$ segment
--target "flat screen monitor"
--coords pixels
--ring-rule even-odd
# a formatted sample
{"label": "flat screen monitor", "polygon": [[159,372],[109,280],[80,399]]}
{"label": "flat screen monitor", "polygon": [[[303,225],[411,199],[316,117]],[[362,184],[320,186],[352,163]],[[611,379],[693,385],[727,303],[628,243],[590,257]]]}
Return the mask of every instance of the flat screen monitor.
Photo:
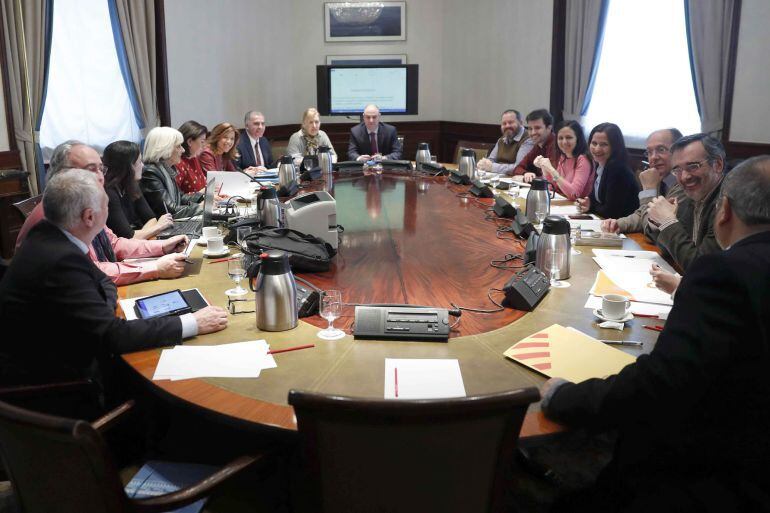
{"label": "flat screen monitor", "polygon": [[317,66],[317,102],[320,115],[360,115],[367,104],[376,104],[383,115],[402,115],[418,113],[418,65],[345,65]]}

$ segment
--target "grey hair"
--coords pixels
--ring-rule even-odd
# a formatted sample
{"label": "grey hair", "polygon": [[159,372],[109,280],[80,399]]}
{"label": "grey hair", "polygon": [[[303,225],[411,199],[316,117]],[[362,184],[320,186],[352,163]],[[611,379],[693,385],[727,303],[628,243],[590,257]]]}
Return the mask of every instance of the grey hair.
{"label": "grey hair", "polygon": [[146,163],[156,163],[170,158],[175,147],[183,143],[184,139],[181,133],[176,129],[169,127],[154,127],[148,134],[144,144],[143,161]]}
{"label": "grey hair", "polygon": [[507,114],[512,113],[514,114],[516,118],[519,123],[523,123],[521,112],[515,109],[507,109],[501,114],[501,118]]}
{"label": "grey hair", "polygon": [[740,220],[748,226],[770,224],[770,155],[761,155],[749,159],[738,165],[725,176],[720,193],[722,197],[727,197],[732,209]]}
{"label": "grey hair", "polygon": [[695,142],[701,142],[707,154],[708,161],[712,164],[718,160],[724,164],[726,157],[725,149],[719,140],[705,133],[699,133],[682,137],[676,140],[672,145],[670,149],[671,153],[681,150]]}
{"label": "grey hair", "polygon": [[249,110],[244,116],[244,125],[248,122],[251,117],[254,116],[258,115],[263,117],[264,119],[264,115],[262,112],[254,110]]}
{"label": "grey hair", "polygon": [[49,161],[49,168],[47,172],[47,180],[49,180],[57,173],[63,169],[71,167],[70,160],[70,155],[73,147],[86,144],[80,141],[72,139],[74,140],[68,140],[58,145],[54,150]]}
{"label": "grey hair", "polygon": [[81,169],[70,168],[62,170],[54,175],[47,184],[43,196],[43,208],[45,217],[56,226],[69,230],[78,225],[83,211],[89,208],[97,212],[101,212],[102,202],[104,191],[93,172]]}

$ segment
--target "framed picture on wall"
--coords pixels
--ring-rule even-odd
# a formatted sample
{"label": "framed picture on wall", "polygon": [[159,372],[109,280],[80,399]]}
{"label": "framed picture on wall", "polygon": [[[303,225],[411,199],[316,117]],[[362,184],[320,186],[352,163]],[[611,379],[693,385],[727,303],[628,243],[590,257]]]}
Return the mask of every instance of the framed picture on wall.
{"label": "framed picture on wall", "polygon": [[326,56],[326,65],[392,65],[407,64],[407,54],[393,54],[391,55],[332,55]]}
{"label": "framed picture on wall", "polygon": [[325,42],[378,41],[401,41],[406,40],[406,2],[400,1],[388,1],[384,2],[333,2],[324,4],[325,36]]}

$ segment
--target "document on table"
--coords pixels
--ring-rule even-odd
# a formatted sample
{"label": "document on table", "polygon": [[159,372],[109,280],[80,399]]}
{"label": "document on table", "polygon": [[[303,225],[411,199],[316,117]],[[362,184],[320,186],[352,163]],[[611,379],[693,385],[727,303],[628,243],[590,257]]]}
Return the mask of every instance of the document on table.
{"label": "document on table", "polygon": [[277,367],[273,356],[268,354],[269,346],[265,340],[250,341],[210,346],[186,346],[178,345],[171,349],[163,349],[152,380],[170,379],[171,381],[186,379],[207,377],[258,378],[262,369],[273,368]]}
{"label": "document on table", "polygon": [[673,301],[668,293],[663,292],[655,287],[648,272],[636,272],[621,270],[609,270],[603,269],[598,271],[596,280],[589,293],[596,296],[602,296],[606,294],[618,294],[623,295],[634,301],[672,306]]}
{"label": "document on table", "polygon": [[571,228],[581,227],[580,228],[581,231],[586,231],[601,232],[601,219],[595,218],[589,220],[583,219],[570,219],[568,218]]}
{"label": "document on table", "polygon": [[555,205],[551,204],[549,214],[552,215],[560,215],[564,216],[571,215],[575,215],[579,214],[577,207],[573,204],[559,205]]}
{"label": "document on table", "polygon": [[[636,301],[631,301],[630,306],[630,312],[635,315],[650,316],[654,316],[660,319],[666,319],[672,307],[667,305],[640,302]],[[601,310],[602,306],[602,296],[589,295],[584,307],[593,310]]]}
{"label": "document on table", "polygon": [[424,399],[462,397],[466,396],[458,359],[395,359],[385,358],[385,378],[384,395],[385,399]]}
{"label": "document on table", "polygon": [[618,250],[608,249],[593,249],[595,260],[603,269],[614,270],[620,270],[649,271],[653,263],[659,265],[662,269],[675,274],[675,271],[658,253],[651,251]]}

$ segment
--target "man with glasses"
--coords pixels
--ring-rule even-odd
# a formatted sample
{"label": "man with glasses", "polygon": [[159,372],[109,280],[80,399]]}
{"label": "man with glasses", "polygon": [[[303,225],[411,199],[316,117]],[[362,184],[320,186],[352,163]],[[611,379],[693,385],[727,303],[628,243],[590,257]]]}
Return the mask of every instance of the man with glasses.
{"label": "man with glasses", "polygon": [[[88,255],[100,270],[113,280],[117,286],[162,278],[177,278],[185,271],[185,256],[177,251],[182,251],[188,242],[186,236],[178,236],[163,240],[142,240],[117,237],[107,226],[96,234],[88,248]],[[105,168],[98,153],[91,147],[79,141],[70,140],[57,146],[52,155],[49,163],[48,180],[64,169],[75,168],[88,170],[95,174],[99,184],[103,187]],[[31,228],[39,223],[44,217],[42,201],[32,211],[25,221],[17,237],[16,250],[21,246]],[[148,257],[160,257],[155,262],[125,263],[124,259],[136,259]]]}
{"label": "man with glasses", "polygon": [[601,225],[602,231],[614,233],[626,233],[643,232],[648,222],[647,206],[657,196],[663,196],[672,201],[674,197],[679,201],[684,198],[684,193],[676,178],[671,172],[671,159],[670,146],[683,135],[675,128],[654,131],[647,138],[645,156],[649,163],[649,167],[638,175],[643,190],[639,194],[640,207],[630,215],[617,219],[605,219]]}
{"label": "man with glasses", "polygon": [[660,195],[648,204],[648,214],[649,218],[645,233],[653,239],[659,247],[667,251],[682,269],[686,270],[694,259],[699,256],[719,251],[713,228],[715,206],[722,182],[725,163],[725,150],[717,139],[702,133],[679,138],[671,147],[672,172],[681,186],[686,197],[682,201],[670,200]]}

